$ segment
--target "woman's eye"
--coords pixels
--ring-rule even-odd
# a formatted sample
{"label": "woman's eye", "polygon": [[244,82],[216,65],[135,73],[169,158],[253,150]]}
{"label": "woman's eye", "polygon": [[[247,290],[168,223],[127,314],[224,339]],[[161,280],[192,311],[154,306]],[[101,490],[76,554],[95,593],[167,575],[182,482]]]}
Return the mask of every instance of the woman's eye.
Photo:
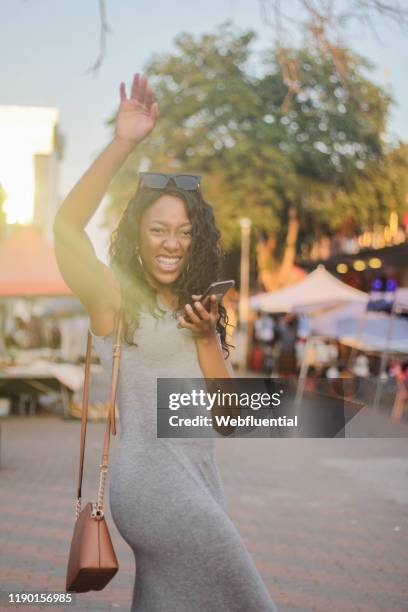
{"label": "woman's eye", "polygon": [[183,234],[185,236],[190,236],[192,235],[192,231],[190,230],[186,230],[188,231],[184,231]]}
{"label": "woman's eye", "polygon": [[160,228],[151,228],[151,231],[156,234],[160,234],[164,231]]}

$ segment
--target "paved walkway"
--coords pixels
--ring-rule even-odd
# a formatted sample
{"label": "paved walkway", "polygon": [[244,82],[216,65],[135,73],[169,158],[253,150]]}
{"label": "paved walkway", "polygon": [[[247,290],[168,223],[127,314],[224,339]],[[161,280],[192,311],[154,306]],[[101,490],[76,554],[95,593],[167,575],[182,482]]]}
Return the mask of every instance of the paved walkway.
{"label": "paved walkway", "polygon": [[[217,456],[226,491],[229,512],[240,532],[280,611],[408,611],[408,439],[395,437],[370,439],[287,439],[217,440]],[[67,556],[74,518],[74,498],[80,423],[51,417],[9,418],[2,421],[2,466],[0,472],[0,582],[2,591],[63,591]],[[129,551],[108,517],[120,564],[120,572],[103,592],[80,595],[68,610],[129,610],[134,569]],[[88,470],[84,497],[94,497],[103,425],[90,424],[88,440]],[[19,605],[13,608],[21,610],[62,610],[58,608]]]}

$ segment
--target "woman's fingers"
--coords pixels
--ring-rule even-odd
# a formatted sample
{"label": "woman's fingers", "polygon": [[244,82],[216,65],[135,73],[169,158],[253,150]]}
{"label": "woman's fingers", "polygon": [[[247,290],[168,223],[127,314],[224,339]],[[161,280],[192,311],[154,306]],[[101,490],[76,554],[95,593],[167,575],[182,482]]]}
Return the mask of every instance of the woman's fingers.
{"label": "woman's fingers", "polygon": [[[159,109],[154,97],[153,91],[151,89],[148,85],[148,80],[146,76],[135,72],[131,87],[131,99],[136,101],[145,107],[147,112],[156,119],[159,115]],[[123,83],[123,90],[121,85],[121,100],[127,99]]]}
{"label": "woman's fingers", "polygon": [[[190,304],[186,304],[184,308],[188,319],[181,315],[177,318],[179,319],[178,327],[184,327],[191,330],[194,334],[199,334],[200,336],[210,334],[218,315],[218,305],[216,295],[212,294],[209,298],[211,302],[211,309],[209,313],[201,302],[194,300],[194,310]],[[202,297],[193,294],[193,298]]]}
{"label": "woman's fingers", "polygon": [[195,303],[194,301],[194,306],[197,311],[200,315],[203,320],[208,320],[210,316],[209,313],[203,305],[198,301],[196,301]]}
{"label": "woman's fingers", "polygon": [[186,321],[184,317],[181,314],[178,318],[179,320],[179,325],[182,327],[187,327],[185,328],[190,329],[193,331],[195,328],[196,327],[192,324]]}
{"label": "woman's fingers", "polygon": [[120,100],[122,101],[127,99],[126,92],[126,87],[124,82],[121,82],[120,85]]}
{"label": "woman's fingers", "polygon": [[196,324],[200,323],[200,318],[194,311],[190,304],[188,304],[185,306],[185,310],[191,322]]}
{"label": "woman's fingers", "polygon": [[145,104],[146,100],[147,82],[147,78],[143,74],[140,80],[140,83],[138,91],[138,97],[139,101],[141,104]]}
{"label": "woman's fingers", "polygon": [[147,87],[147,77],[138,73],[135,73],[132,84],[131,89],[131,97],[135,99],[142,104],[146,103],[145,102]]}
{"label": "woman's fingers", "polygon": [[138,93],[140,76],[139,73],[135,73],[132,83],[131,90],[131,97],[135,99],[138,99]]}

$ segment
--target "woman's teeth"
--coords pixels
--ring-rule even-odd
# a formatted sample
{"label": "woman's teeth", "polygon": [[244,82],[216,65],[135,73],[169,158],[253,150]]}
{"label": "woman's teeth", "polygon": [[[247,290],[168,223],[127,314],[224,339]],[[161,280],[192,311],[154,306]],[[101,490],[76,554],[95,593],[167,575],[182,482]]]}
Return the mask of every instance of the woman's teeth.
{"label": "woman's teeth", "polygon": [[179,257],[170,257],[158,256],[160,257],[156,257],[156,259],[161,267],[167,269],[172,269],[176,267],[179,262],[181,258]]}

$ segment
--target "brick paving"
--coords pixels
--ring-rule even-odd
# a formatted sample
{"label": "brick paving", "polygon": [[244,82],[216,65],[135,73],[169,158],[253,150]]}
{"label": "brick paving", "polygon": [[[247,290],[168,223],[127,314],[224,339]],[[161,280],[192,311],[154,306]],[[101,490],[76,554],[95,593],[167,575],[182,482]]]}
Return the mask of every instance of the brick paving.
{"label": "brick paving", "polygon": [[[217,456],[226,491],[228,511],[238,528],[279,610],[349,612],[408,611],[408,445],[405,437],[377,438],[368,439],[287,439],[217,440]],[[50,416],[2,419],[2,444],[0,478],[0,581],[1,591],[34,591],[63,592],[67,555],[74,519],[74,498],[80,423]],[[107,515],[120,563],[120,572],[103,592],[79,595],[66,610],[129,610],[134,568],[132,555]],[[85,498],[94,497],[103,428],[103,424],[89,424]],[[0,604],[0,610],[63,610],[59,607],[33,605],[6,607]],[[390,435],[395,435],[396,428],[406,433],[407,423],[403,422],[390,427]],[[371,415],[371,428],[374,432],[376,418]]]}

